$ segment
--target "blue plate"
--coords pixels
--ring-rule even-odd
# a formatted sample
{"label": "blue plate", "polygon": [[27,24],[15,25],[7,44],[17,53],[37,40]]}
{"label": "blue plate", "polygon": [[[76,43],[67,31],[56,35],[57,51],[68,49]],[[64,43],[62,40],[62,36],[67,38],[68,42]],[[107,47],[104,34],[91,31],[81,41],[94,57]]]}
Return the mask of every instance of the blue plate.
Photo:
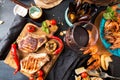
{"label": "blue plate", "polygon": [[68,17],[68,12],[69,8],[67,8],[65,12],[65,20],[69,27],[73,27],[73,25],[70,21]]}
{"label": "blue plate", "polygon": [[103,17],[100,23],[100,38],[103,44],[108,51],[112,54],[120,57],[120,48],[118,49],[111,50],[110,48],[111,44],[108,42],[107,41],[104,37],[104,26],[106,21]]}

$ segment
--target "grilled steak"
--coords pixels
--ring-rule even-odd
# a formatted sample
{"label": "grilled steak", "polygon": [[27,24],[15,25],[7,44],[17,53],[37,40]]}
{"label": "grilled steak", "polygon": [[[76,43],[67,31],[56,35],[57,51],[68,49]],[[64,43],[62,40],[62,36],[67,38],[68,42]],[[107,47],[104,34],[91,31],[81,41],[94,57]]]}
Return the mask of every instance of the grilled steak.
{"label": "grilled steak", "polygon": [[30,54],[26,57],[20,61],[21,69],[21,70],[30,74],[33,74],[34,73],[43,67],[50,59],[48,55],[46,54],[48,53],[43,53],[35,54],[37,53],[32,53]]}
{"label": "grilled steak", "polygon": [[40,48],[46,41],[47,43],[47,39],[45,35],[40,36],[38,35],[32,34],[28,34],[18,42],[18,49],[22,51],[23,52],[27,53],[31,53],[37,51],[39,47]]}

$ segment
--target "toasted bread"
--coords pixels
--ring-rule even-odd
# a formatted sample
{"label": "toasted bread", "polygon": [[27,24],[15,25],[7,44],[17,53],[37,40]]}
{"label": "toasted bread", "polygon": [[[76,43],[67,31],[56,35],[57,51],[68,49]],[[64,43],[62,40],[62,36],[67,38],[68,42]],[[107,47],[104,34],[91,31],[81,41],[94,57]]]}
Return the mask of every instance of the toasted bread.
{"label": "toasted bread", "polygon": [[50,2],[46,2],[42,0],[34,0],[35,3],[38,7],[46,9],[52,8],[56,6],[62,2],[64,0],[57,0],[53,2],[49,1]]}
{"label": "toasted bread", "polygon": [[109,64],[109,62],[112,62],[112,60],[110,56],[104,54],[102,55],[101,56],[101,66],[104,70],[108,70]]}
{"label": "toasted bread", "polygon": [[48,53],[40,53],[38,54],[34,53],[30,53],[30,54],[20,61],[21,69],[22,71],[27,73],[32,74],[34,73],[43,67],[50,59],[48,55],[46,54]]}

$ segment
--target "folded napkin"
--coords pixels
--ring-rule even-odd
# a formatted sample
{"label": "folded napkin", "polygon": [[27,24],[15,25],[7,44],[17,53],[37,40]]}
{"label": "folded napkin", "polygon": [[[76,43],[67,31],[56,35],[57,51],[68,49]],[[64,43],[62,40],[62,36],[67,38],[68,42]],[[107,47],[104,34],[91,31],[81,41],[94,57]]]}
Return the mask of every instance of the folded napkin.
{"label": "folded napkin", "polygon": [[27,22],[26,18],[23,18],[17,15],[14,20],[10,28],[9,29],[9,30],[5,36],[0,42],[0,60],[6,59],[4,58],[7,56],[10,46],[17,38],[24,26]]}

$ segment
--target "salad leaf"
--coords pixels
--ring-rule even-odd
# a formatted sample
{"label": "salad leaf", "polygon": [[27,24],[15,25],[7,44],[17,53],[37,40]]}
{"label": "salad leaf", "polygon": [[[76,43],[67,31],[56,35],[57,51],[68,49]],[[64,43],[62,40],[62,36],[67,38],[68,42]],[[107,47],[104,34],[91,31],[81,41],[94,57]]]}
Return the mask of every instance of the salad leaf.
{"label": "salad leaf", "polygon": [[46,22],[44,20],[42,23],[42,28],[41,26],[42,31],[46,32],[48,35],[50,33],[49,28]]}
{"label": "salad leaf", "polygon": [[50,32],[48,28],[47,27],[45,31],[48,35]]}
{"label": "salad leaf", "polygon": [[42,23],[43,28],[44,27],[48,27],[47,23],[44,21]]}
{"label": "salad leaf", "polygon": [[108,6],[106,11],[109,12],[115,13],[114,12],[110,6]]}
{"label": "salad leaf", "polygon": [[42,26],[41,28],[43,32],[44,31],[45,31],[46,28]]}
{"label": "salad leaf", "polygon": [[105,19],[116,20],[117,18],[115,15],[115,11],[109,6],[108,6],[105,13],[104,12],[103,16]]}

